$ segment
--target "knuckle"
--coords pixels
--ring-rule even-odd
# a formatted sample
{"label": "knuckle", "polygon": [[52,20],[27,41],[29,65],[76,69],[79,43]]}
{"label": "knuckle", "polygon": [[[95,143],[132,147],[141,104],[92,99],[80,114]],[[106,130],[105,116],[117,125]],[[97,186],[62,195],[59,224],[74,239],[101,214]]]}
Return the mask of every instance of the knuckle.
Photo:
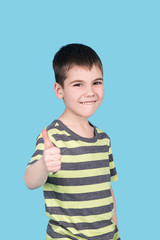
{"label": "knuckle", "polygon": [[60,153],[60,149],[57,147],[55,147],[56,152],[59,153]]}
{"label": "knuckle", "polygon": [[59,169],[61,167],[61,163],[58,163],[57,167],[58,166]]}

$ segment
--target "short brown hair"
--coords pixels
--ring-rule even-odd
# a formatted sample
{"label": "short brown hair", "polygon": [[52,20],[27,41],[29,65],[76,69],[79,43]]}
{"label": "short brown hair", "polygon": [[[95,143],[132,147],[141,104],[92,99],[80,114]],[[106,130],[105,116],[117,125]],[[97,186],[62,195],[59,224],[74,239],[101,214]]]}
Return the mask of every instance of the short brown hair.
{"label": "short brown hair", "polygon": [[55,75],[56,82],[60,84],[63,88],[64,84],[64,80],[65,80],[67,76],[67,72],[74,66],[77,66],[86,67],[90,69],[95,65],[99,67],[103,75],[103,68],[102,63],[99,57],[95,51],[90,47],[82,44],[75,43],[73,44],[69,44],[60,48],[60,49],[55,55],[53,61],[53,67]]}

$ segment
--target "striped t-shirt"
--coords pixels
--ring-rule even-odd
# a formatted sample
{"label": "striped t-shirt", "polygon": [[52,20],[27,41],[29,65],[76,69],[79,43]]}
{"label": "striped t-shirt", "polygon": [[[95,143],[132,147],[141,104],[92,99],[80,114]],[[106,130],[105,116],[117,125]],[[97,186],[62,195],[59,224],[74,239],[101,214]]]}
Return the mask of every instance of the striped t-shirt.
{"label": "striped t-shirt", "polygon": [[[114,181],[118,179],[112,155],[110,139],[104,132],[92,125],[94,128],[94,138],[85,138],[78,135],[71,130],[59,120],[55,120],[52,124],[47,127],[48,134],[53,144],[59,148],[62,156],[61,161],[61,170],[55,173],[50,173],[46,182],[43,187],[46,211],[46,214],[50,220],[47,229],[47,240],[55,239],[64,240],[70,239],[77,240],[119,240],[119,234],[116,225],[112,220],[113,210],[113,201],[111,193],[111,181]],[[37,139],[35,154],[34,153],[28,166],[32,165],[42,157],[44,148],[44,142],[41,133]]]}

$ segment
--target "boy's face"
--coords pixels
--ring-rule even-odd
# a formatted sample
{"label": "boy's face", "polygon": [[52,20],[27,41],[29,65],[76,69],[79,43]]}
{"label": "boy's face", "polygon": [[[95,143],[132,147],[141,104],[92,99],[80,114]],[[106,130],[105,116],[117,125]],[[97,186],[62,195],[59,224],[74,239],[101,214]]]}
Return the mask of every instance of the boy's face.
{"label": "boy's face", "polygon": [[103,99],[104,95],[104,89],[102,71],[96,66],[94,64],[90,71],[88,68],[87,68],[76,66],[69,70],[67,77],[64,82],[64,87],[59,90],[60,93],[61,91],[61,97],[59,97],[64,99],[65,107],[65,111],[67,111],[70,115],[71,116],[77,116],[85,118],[87,118],[93,115],[93,114],[97,109],[100,105]]}

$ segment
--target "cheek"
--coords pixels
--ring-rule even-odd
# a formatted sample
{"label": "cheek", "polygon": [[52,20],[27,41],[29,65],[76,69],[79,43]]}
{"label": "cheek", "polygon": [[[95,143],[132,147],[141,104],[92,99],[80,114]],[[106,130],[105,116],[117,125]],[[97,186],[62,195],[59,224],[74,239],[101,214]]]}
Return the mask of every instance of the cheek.
{"label": "cheek", "polygon": [[98,93],[100,99],[103,100],[104,96],[104,88],[103,88],[99,90]]}
{"label": "cheek", "polygon": [[67,102],[70,103],[71,103],[77,100],[77,94],[76,96],[75,91],[73,95],[73,91],[67,91],[66,95],[65,93],[64,96],[64,100],[67,104]]}

